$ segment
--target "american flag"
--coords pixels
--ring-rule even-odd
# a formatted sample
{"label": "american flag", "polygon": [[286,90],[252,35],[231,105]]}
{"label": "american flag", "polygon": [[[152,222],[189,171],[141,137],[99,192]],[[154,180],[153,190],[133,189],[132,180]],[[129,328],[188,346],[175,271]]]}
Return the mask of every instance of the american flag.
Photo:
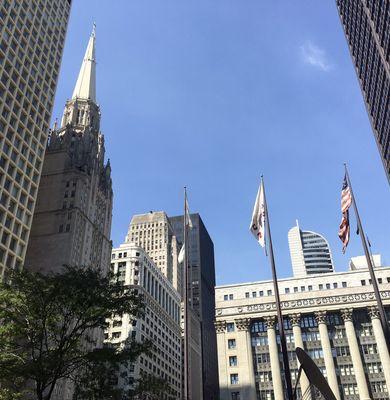
{"label": "american flag", "polygon": [[349,209],[352,203],[352,197],[351,193],[346,174],[345,174],[343,182],[342,190],[341,195],[341,204],[342,218],[339,229],[338,235],[341,240],[343,244],[343,248],[342,250],[344,254],[348,244],[350,237],[349,211]]}

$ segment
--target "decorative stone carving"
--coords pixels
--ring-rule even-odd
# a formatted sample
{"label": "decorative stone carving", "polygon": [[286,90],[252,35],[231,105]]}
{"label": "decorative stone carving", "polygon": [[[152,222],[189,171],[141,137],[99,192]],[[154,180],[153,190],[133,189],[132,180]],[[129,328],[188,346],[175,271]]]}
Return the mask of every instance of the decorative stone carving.
{"label": "decorative stone carving", "polygon": [[326,324],[326,311],[317,311],[319,312],[315,312],[315,317],[318,324],[322,324],[320,323]]}
{"label": "decorative stone carving", "polygon": [[251,322],[251,319],[249,318],[242,318],[238,319],[235,319],[235,324],[239,332],[240,331],[245,331],[249,330]]}
{"label": "decorative stone carving", "polygon": [[216,333],[224,333],[226,330],[226,321],[220,320],[218,320],[214,322],[215,330],[216,328]]}
{"label": "decorative stone carving", "polygon": [[301,314],[299,313],[295,313],[290,315],[289,316],[291,323],[292,326],[300,326],[301,318]]}
{"label": "decorative stone carving", "polygon": [[352,321],[353,315],[353,309],[351,308],[347,309],[341,309],[341,314],[344,321],[344,322],[351,321]]}
{"label": "decorative stone carving", "polygon": [[264,317],[267,328],[268,329],[274,329],[276,321],[276,317],[275,315],[271,315],[271,316]]}
{"label": "decorative stone carving", "polygon": [[368,313],[371,319],[377,318],[378,319],[380,318],[379,311],[377,307],[375,306],[371,306],[373,307],[368,307]]}

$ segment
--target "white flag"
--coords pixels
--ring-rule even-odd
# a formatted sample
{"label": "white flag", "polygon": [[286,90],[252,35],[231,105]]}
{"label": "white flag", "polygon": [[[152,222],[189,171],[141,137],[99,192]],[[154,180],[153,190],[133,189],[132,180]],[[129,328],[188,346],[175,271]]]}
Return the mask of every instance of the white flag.
{"label": "white flag", "polygon": [[178,263],[180,264],[184,262],[185,251],[185,247],[184,244],[181,248],[181,249],[178,256]]}
{"label": "white flag", "polygon": [[250,230],[257,240],[262,247],[265,247],[265,203],[264,198],[263,181],[259,188],[257,195],[256,200],[253,211],[252,218],[250,226]]}
{"label": "white flag", "polygon": [[193,228],[193,226],[190,216],[188,204],[187,198],[185,201],[186,201],[185,205],[186,211],[186,222],[187,226],[191,229]]}

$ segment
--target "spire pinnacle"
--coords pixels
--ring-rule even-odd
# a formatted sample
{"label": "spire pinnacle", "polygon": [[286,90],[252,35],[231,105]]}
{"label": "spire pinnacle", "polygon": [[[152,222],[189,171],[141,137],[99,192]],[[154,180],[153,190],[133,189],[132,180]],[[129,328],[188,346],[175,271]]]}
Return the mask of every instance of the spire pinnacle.
{"label": "spire pinnacle", "polygon": [[89,99],[96,103],[96,70],[95,47],[96,29],[96,25],[94,22],[92,31],[85,54],[80,70],[75,87],[73,92],[72,99],[80,98],[83,99]]}

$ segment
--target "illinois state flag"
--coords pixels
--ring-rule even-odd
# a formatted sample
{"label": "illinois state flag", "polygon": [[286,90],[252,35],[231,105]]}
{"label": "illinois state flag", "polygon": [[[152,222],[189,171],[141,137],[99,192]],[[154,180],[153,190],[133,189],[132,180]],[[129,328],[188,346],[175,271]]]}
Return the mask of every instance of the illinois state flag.
{"label": "illinois state flag", "polygon": [[262,247],[265,247],[265,207],[264,194],[263,181],[262,181],[258,191],[253,211],[252,218],[250,226],[250,230],[257,240]]}

